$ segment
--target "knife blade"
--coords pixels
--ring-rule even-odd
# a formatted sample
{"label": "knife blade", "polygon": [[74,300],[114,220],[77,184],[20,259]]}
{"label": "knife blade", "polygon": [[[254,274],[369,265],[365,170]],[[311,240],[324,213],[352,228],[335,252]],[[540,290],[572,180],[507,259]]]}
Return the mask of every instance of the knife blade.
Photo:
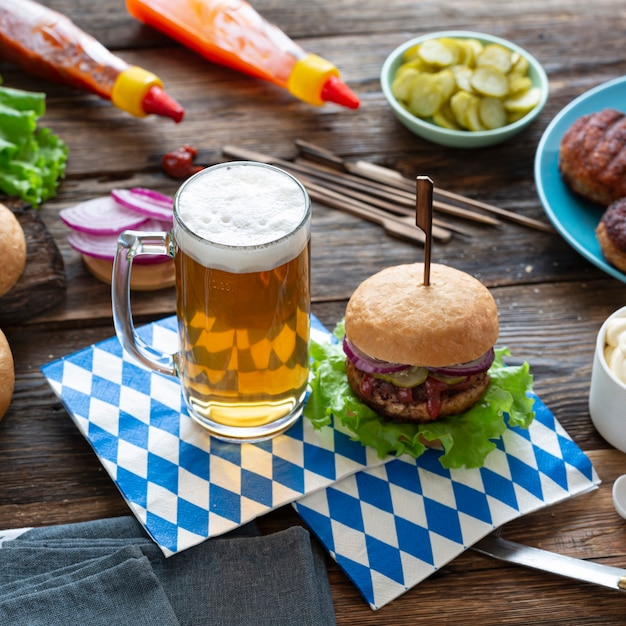
{"label": "knife blade", "polygon": [[489,535],[472,546],[475,551],[497,559],[552,573],[574,579],[607,587],[621,591],[626,591],[626,569],[608,566],[571,557],[510,541],[494,535]]}

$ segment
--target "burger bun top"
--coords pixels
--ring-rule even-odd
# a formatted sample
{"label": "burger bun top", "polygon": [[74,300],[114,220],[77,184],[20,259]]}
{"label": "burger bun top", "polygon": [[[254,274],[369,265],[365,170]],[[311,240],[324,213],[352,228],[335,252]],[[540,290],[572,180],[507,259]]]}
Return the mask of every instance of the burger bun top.
{"label": "burger bun top", "polygon": [[0,250],[2,250],[2,271],[0,271],[0,296],[4,295],[16,284],[24,269],[26,261],[26,244],[24,232],[19,222],[11,210],[4,205],[0,203]]}
{"label": "burger bun top", "polygon": [[462,271],[440,264],[431,264],[429,286],[424,285],[424,264],[417,263],[389,267],[366,279],[354,292],[347,305],[345,320],[346,335],[356,347],[371,357],[393,363],[430,367],[441,367],[464,363],[478,358],[494,346],[499,334],[498,313],[495,301],[486,287],[477,279]]}
{"label": "burger bun top", "polygon": [[5,414],[11,401],[15,383],[14,364],[12,353],[6,337],[0,329],[0,420]]}

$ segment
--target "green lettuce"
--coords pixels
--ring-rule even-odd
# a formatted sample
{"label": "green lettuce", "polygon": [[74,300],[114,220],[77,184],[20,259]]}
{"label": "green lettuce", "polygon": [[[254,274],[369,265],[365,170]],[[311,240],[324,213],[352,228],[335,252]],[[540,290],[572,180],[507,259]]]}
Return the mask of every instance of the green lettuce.
{"label": "green lettuce", "polygon": [[45,111],[45,94],[4,87],[0,87],[0,189],[7,195],[19,197],[36,208],[43,202],[56,194],[59,180],[64,177],[68,155],[68,146],[48,128],[38,126],[39,120]]}
{"label": "green lettuce", "polygon": [[480,401],[464,413],[424,424],[395,422],[384,419],[367,406],[354,394],[347,380],[344,354],[341,343],[344,334],[343,321],[332,331],[338,342],[317,343],[311,340],[310,349],[312,363],[311,390],[304,412],[316,429],[330,424],[333,418],[340,421],[363,445],[373,447],[381,458],[390,454],[408,454],[416,459],[426,451],[425,442],[439,442],[444,449],[439,461],[444,468],[474,468],[483,466],[486,457],[496,446],[495,439],[499,438],[509,425],[528,428],[534,419],[534,399],[530,396],[533,380],[528,363],[517,366],[506,366],[503,358],[511,353],[505,348],[495,349],[495,359],[489,371],[491,381]]}

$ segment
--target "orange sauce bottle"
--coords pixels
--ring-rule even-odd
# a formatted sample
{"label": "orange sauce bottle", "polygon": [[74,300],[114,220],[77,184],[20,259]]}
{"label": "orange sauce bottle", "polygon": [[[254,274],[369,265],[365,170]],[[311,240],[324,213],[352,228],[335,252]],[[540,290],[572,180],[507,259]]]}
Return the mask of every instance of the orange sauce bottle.
{"label": "orange sauce bottle", "polygon": [[268,22],[244,0],[126,0],[128,12],[140,21],[157,29],[195,51],[209,60],[268,81],[288,90],[291,94],[309,104],[320,106],[327,102],[333,102],[349,108],[358,108],[360,103],[357,97],[339,78],[339,72],[333,64],[316,55],[307,53],[276,26]]}

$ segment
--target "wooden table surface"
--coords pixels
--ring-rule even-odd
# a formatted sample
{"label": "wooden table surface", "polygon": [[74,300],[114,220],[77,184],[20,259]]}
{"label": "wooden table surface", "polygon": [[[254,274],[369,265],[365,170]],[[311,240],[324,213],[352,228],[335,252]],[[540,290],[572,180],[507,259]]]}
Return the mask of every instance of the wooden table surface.
{"label": "wooden table surface", "polygon": [[[356,112],[331,105],[319,109],[303,104],[279,88],[210,63],[129,17],[122,0],[47,0],[43,3],[63,12],[125,60],[159,73],[168,91],[186,107],[186,117],[179,126],[164,118],[135,119],[95,97],[23,74],[7,63],[0,65],[4,85],[47,92],[47,111],[42,121],[65,140],[70,150],[67,175],[56,198],[45,203],[39,213],[62,253],[68,287],[61,303],[40,315],[3,326],[15,357],[16,383],[12,405],[0,425],[0,528],[63,523],[128,514],[125,502],[41,374],[39,366],[113,335],[109,288],[92,277],[66,241],[67,230],[58,218],[58,210],[121,186],[145,186],[172,194],[178,184],[163,174],[160,164],[163,153],[188,143],[198,148],[198,163],[223,161],[222,146],[231,143],[291,160],[297,153],[296,138],[314,142],[350,160],[362,159],[397,169],[407,176],[429,175],[437,186],[548,222],[536,193],[533,168],[537,145],[550,120],[575,97],[606,81],[626,74],[623,33],[626,28],[626,12],[622,0],[530,0],[515,2],[469,0],[453,3],[413,0],[314,0],[257,0],[253,6],[305,48],[335,62],[363,102]],[[500,311],[500,345],[508,345],[516,358],[530,361],[538,394],[592,461],[602,481],[599,489],[505,525],[503,535],[508,538],[600,563],[626,567],[626,523],[615,513],[611,500],[612,482],[626,470],[626,456],[610,447],[595,431],[588,413],[588,391],[595,338],[603,319],[626,302],[626,286],[586,261],[559,236],[507,222],[498,228],[469,225],[472,235],[433,246],[433,261],[449,264],[479,277],[492,291]],[[538,120],[518,137],[500,146],[471,151],[440,147],[416,138],[397,122],[386,105],[379,84],[379,71],[387,54],[410,37],[444,29],[468,29],[502,36],[527,49],[544,65],[550,79],[550,98]],[[623,624],[626,620],[626,596],[614,591],[502,563],[468,551],[406,594],[374,613],[340,569],[329,559],[328,566],[338,624]],[[313,204],[312,263],[313,312],[330,327],[343,315],[346,300],[361,280],[384,267],[423,259],[421,247],[387,236],[380,228],[317,203]],[[174,309],[173,289],[134,295],[134,311],[138,324],[170,315]],[[259,520],[264,533],[300,523],[291,507],[284,507]]]}

